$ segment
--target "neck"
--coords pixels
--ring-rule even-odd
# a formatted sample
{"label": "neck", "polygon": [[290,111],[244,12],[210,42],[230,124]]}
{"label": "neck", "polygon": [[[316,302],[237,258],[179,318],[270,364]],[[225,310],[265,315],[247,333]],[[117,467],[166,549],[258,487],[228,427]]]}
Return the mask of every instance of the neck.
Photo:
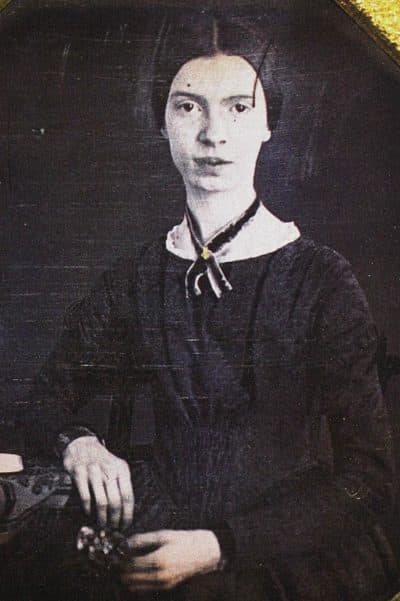
{"label": "neck", "polygon": [[254,201],[256,194],[253,185],[245,190],[222,192],[209,192],[201,190],[187,190],[187,196],[186,201],[190,210],[199,225],[203,243],[214,235],[219,229],[223,227],[230,221],[240,216],[250,205]]}

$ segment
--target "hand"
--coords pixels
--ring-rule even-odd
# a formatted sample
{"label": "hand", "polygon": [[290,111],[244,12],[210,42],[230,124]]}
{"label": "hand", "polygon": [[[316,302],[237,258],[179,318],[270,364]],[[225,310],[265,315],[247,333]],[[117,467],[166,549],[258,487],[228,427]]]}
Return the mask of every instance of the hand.
{"label": "hand", "polygon": [[111,453],[93,436],[82,436],[72,441],[65,449],[63,455],[64,468],[70,474],[76,485],[83,505],[84,511],[89,515],[91,511],[91,495],[96,505],[99,524],[104,528],[107,524],[113,528],[125,528],[132,523],[134,504],[134,498],[129,467],[126,462]]}
{"label": "hand", "polygon": [[147,548],[152,549],[149,553],[132,558],[126,566],[121,576],[121,580],[131,592],[143,592],[159,590],[168,590],[173,588],[183,581],[197,574],[202,574],[216,570],[221,557],[221,551],[217,538],[211,530],[190,530],[186,531],[170,530],[162,530],[154,532],[134,535],[127,540],[132,552],[143,552]]}

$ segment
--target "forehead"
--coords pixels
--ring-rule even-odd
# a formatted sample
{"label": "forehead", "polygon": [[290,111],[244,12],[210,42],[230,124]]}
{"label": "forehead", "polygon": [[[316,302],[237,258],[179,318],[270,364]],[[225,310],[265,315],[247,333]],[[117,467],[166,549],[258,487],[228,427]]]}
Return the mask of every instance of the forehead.
{"label": "forehead", "polygon": [[[210,57],[201,57],[190,60],[182,66],[175,76],[171,84],[170,93],[181,91],[201,95],[207,97],[225,97],[241,95],[252,95],[257,74],[253,67],[242,56],[232,56],[220,54]],[[262,87],[259,81],[257,81],[257,92],[262,92]]]}

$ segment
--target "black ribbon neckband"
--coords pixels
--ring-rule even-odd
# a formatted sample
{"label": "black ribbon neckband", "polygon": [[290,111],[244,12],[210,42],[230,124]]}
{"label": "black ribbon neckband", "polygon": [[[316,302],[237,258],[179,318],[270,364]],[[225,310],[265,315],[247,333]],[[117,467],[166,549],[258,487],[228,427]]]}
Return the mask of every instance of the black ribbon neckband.
{"label": "black ribbon neckband", "polygon": [[218,298],[220,298],[224,292],[232,291],[232,286],[226,277],[215,255],[222,247],[233,239],[247,222],[255,215],[260,205],[260,201],[257,197],[250,206],[237,218],[229,222],[220,230],[202,244],[201,239],[200,228],[193,214],[186,204],[185,214],[193,244],[197,253],[197,258],[191,265],[186,273],[185,280],[185,286],[186,298],[189,298],[192,292],[197,296],[201,295],[201,289],[199,285],[199,281],[202,276],[207,274],[211,287]]}

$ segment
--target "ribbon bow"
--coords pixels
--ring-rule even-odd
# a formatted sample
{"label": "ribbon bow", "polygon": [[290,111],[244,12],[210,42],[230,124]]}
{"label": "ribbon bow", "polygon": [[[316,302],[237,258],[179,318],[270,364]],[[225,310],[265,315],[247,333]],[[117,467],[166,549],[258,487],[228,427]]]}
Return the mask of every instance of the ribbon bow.
{"label": "ribbon bow", "polygon": [[226,277],[216,256],[219,249],[234,238],[249,219],[254,216],[260,205],[260,201],[257,197],[250,206],[237,218],[229,222],[220,230],[203,244],[201,241],[200,229],[196,220],[186,204],[185,213],[193,244],[198,255],[196,260],[192,263],[186,273],[185,280],[185,286],[186,298],[189,298],[191,289],[197,297],[202,293],[199,284],[200,279],[203,275],[207,274],[211,287],[217,297],[220,298],[224,292],[231,291],[232,286]]}

